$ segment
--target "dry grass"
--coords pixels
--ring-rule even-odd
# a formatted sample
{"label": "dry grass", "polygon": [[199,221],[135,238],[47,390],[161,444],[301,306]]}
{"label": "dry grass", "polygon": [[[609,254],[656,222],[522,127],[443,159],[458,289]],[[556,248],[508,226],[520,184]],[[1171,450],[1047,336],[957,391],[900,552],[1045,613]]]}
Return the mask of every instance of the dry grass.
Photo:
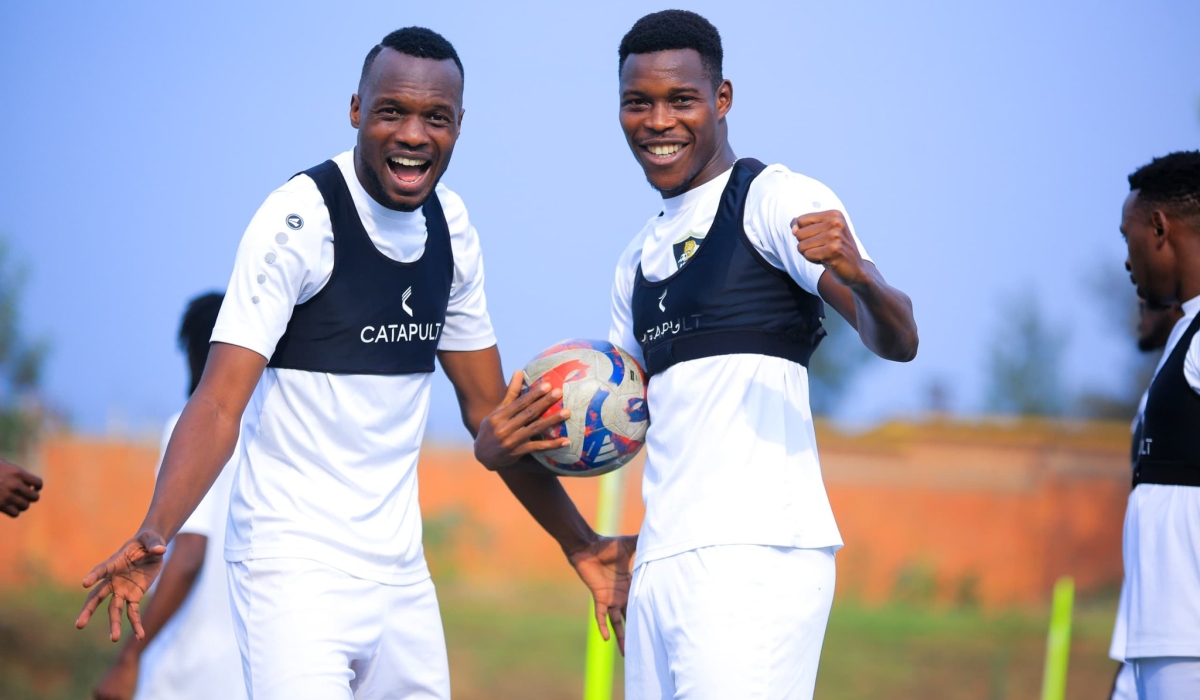
{"label": "dry grass", "polygon": [[[992,616],[973,609],[936,609],[895,605],[874,609],[839,603],[830,619],[816,695],[822,700],[878,699],[999,700],[1038,697],[1047,620],[1046,611],[1014,611]],[[481,588],[459,583],[439,587],[446,628],[455,698],[462,700],[576,699],[581,696],[587,601],[577,587]],[[77,700],[84,697],[115,651],[99,625],[79,633],[72,624],[83,594],[44,586],[0,598],[0,699]],[[1076,610],[1068,698],[1104,698],[1116,666],[1106,658],[1114,601],[1106,600],[1081,604]]]}

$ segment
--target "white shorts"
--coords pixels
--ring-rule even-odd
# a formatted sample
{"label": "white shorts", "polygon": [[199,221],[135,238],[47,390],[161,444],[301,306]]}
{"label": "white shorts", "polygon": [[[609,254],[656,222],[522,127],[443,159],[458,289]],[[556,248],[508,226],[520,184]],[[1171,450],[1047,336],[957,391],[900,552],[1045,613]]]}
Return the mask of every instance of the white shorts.
{"label": "white shorts", "polygon": [[639,565],[634,573],[628,610],[625,669],[627,700],[688,700],[721,699],[808,700],[812,698],[823,639],[833,598],[835,579],[834,548],[807,549],[746,545],[726,545],[701,548]]}
{"label": "white shorts", "polygon": [[1200,697],[1200,658],[1184,657],[1153,657],[1132,659],[1139,700],[1195,700]]}
{"label": "white shorts", "polygon": [[230,595],[247,688],[252,700],[319,700],[448,699],[450,695],[448,666],[443,630],[435,591],[431,579],[409,585],[388,585],[355,577],[313,560],[278,558],[229,563]]}
{"label": "white shorts", "polygon": [[1112,692],[1110,696],[1110,700],[1139,700],[1136,686],[1136,682],[1132,664],[1128,663],[1121,663],[1117,675],[1114,680]]}

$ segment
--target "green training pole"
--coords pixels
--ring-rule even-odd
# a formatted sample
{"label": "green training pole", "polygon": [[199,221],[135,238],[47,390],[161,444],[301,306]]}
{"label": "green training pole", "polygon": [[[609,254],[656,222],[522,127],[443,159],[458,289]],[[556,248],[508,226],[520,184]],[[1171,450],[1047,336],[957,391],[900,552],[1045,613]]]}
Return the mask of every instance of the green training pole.
{"label": "green training pole", "polygon": [[1064,700],[1065,694],[1070,645],[1074,588],[1073,579],[1067,575],[1057,581],[1054,588],[1050,626],[1048,635],[1042,696],[1042,700]]}
{"label": "green training pole", "polygon": [[[588,610],[584,700],[612,700],[614,673],[617,647],[610,623],[610,641],[605,642],[601,636],[595,620],[594,601],[590,599]],[[599,490],[596,525],[596,531],[603,535],[615,535],[619,526],[622,504],[623,469],[619,469],[599,477]]]}

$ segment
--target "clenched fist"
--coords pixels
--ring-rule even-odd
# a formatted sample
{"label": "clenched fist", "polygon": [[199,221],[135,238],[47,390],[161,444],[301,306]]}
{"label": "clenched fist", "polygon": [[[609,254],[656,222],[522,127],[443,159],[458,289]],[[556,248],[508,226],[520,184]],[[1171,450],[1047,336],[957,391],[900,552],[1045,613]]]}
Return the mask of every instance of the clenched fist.
{"label": "clenched fist", "polygon": [[791,221],[792,233],[798,241],[798,249],[807,261],[823,265],[843,285],[851,287],[869,280],[869,274],[852,233],[842,213],[836,209],[802,215]]}

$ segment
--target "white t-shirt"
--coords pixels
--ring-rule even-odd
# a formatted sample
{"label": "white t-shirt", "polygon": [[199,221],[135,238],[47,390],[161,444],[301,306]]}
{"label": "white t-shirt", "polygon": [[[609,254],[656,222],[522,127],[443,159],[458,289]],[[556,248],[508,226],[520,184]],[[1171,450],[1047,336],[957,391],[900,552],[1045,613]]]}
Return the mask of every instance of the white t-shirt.
{"label": "white t-shirt", "polygon": [[[142,654],[135,700],[155,700],[161,698],[238,700],[246,697],[244,676],[232,619],[226,564],[222,553],[235,467],[227,465],[196,509],[180,529],[178,534],[197,534],[207,538],[204,563],[191,590],[180,607]],[[161,444],[163,454],[179,417],[176,413],[166,424]]]}
{"label": "white t-shirt", "polygon": [[[428,413],[431,374],[345,375],[267,368],[243,414],[240,468],[234,486],[225,554],[229,561],[279,557],[309,558],[332,566],[354,576],[388,584],[412,583],[428,577],[421,541],[416,465]],[[273,192],[259,209],[244,234],[212,340],[244,347],[270,358],[289,321],[293,307],[313,297],[329,280],[333,267],[334,246],[329,213],[313,181],[302,174]],[[486,308],[483,265],[478,239],[461,198],[439,183],[437,190],[450,231],[454,271],[447,316],[439,341],[439,350],[472,351],[495,346],[495,337]],[[384,208],[368,195],[355,175],[352,150],[335,157],[371,241],[387,257],[404,262],[416,261],[424,252],[426,233],[422,211],[404,213]]]}
{"label": "white t-shirt", "polygon": [[[1154,484],[1139,484],[1129,496],[1123,534],[1124,578],[1110,656],[1117,660],[1171,656],[1200,657],[1200,549],[1200,488]],[[1173,328],[1155,373],[1161,368],[1200,309],[1200,296],[1181,304],[1184,314]],[[1188,348],[1184,364],[1184,375],[1193,390],[1200,392],[1200,334],[1196,334]]]}
{"label": "white t-shirt", "polygon": [[[807,548],[840,547],[842,542],[823,486],[809,401],[809,385],[806,367],[780,358],[739,353],[679,363],[653,377],[648,387],[650,426],[647,435],[643,490],[646,513],[639,539],[637,558],[639,564],[705,546],[727,544],[750,544]],[[639,262],[647,281],[658,281],[673,274],[708,233],[731,170],[704,185],[663,202],[663,215],[651,218],[620,257],[613,289],[610,340],[644,362],[632,325],[631,299]],[[745,233],[760,254],[774,266],[787,272],[802,288],[815,295],[824,267],[804,260],[789,227],[793,218],[810,212],[845,209],[829,187],[775,164],[756,177],[749,189],[744,219]]]}

